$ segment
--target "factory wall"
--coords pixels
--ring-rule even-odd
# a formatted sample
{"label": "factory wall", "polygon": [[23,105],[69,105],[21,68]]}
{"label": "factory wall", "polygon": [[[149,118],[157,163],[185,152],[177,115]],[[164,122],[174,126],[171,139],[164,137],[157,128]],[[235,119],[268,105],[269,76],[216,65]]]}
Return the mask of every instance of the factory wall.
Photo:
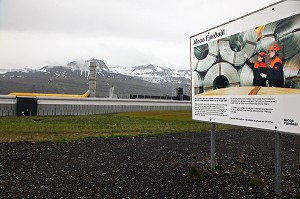
{"label": "factory wall", "polygon": [[[158,100],[127,99],[117,99],[95,98],[73,98],[51,97],[36,97],[37,101],[37,110],[36,114],[40,116],[51,115],[81,115],[102,114],[106,113],[127,112],[137,111],[160,110],[191,110],[191,102],[187,101]],[[17,116],[17,111],[16,109],[17,105],[17,98],[13,96],[8,97],[6,96],[0,95],[0,116]]]}
{"label": "factory wall", "polygon": [[16,97],[12,96],[0,95],[0,117],[3,116],[15,116],[16,114],[16,101],[17,101]]}

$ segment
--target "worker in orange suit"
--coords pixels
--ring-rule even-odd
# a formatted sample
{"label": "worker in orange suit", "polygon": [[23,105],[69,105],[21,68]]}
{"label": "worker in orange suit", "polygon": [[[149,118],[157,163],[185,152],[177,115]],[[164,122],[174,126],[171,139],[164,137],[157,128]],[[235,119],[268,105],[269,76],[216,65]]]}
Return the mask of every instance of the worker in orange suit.
{"label": "worker in orange suit", "polygon": [[267,78],[268,83],[270,87],[284,87],[284,79],[283,64],[282,60],[279,58],[278,53],[280,51],[280,47],[278,44],[274,44],[270,46],[269,50],[270,64],[268,69]]}
{"label": "worker in orange suit", "polygon": [[266,86],[266,79],[268,70],[268,66],[265,62],[266,54],[265,52],[260,52],[257,56],[257,62],[253,63],[251,63],[246,54],[245,52],[246,63],[249,67],[253,69],[253,75],[254,73],[253,81],[253,85],[256,86]]}

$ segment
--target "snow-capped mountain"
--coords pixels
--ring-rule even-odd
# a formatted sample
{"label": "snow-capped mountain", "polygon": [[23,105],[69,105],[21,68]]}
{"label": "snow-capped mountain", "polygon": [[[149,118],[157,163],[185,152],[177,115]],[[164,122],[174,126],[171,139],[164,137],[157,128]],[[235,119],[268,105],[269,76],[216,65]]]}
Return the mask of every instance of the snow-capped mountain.
{"label": "snow-capped mountain", "polygon": [[[130,76],[133,77],[154,83],[171,82],[175,82],[179,83],[189,81],[192,73],[188,70],[179,70],[173,69],[157,66],[151,64],[147,66],[138,66],[126,67],[122,66],[114,67],[108,67],[102,60],[93,59],[93,60],[77,61],[73,61],[62,67],[70,69],[72,72],[76,72],[80,71],[80,76],[84,76],[84,77],[88,78],[89,74],[89,67],[90,61],[93,61],[97,63],[97,71],[98,75],[102,76],[103,74],[112,73]],[[45,72],[51,68],[57,68],[57,66],[46,66],[39,70]],[[64,77],[66,76],[65,71],[57,70],[62,72],[55,73],[57,77],[61,76]]]}
{"label": "snow-capped mountain", "polygon": [[93,59],[91,60],[74,61],[62,66],[45,66],[38,70],[34,70],[29,68],[25,68],[21,70],[11,71],[8,72],[4,71],[0,75],[0,94],[7,94],[11,92],[40,92],[63,93],[72,93],[85,92],[88,88],[89,66],[91,61],[97,62],[97,90],[100,90],[99,97],[106,97],[108,89],[113,85],[118,87],[118,91],[120,95],[138,94],[155,95],[172,95],[175,88],[180,87],[184,88],[184,93],[188,95],[190,94],[190,70],[176,70],[152,65],[144,66],[122,67],[109,67],[101,60]]}
{"label": "snow-capped mountain", "polygon": [[[62,77],[64,78],[69,76],[70,78],[71,73],[74,73],[76,75],[80,74],[78,75],[81,77],[88,79],[89,75],[89,65],[91,60],[83,60],[79,61],[73,61],[63,66],[45,66],[42,68],[38,70],[38,71],[46,73],[53,73],[54,71],[55,77],[55,78]],[[97,70],[98,74],[101,74],[103,70],[104,71],[109,71],[108,67],[106,65],[103,61],[99,60],[93,59],[97,64]]]}
{"label": "snow-capped mountain", "polygon": [[0,74],[2,74],[10,72],[20,71],[21,73],[21,71],[24,72],[29,72],[34,71],[34,70],[28,67],[25,67],[21,69],[0,69]]}
{"label": "snow-capped mountain", "polygon": [[124,74],[127,75],[132,76],[143,79],[143,80],[155,83],[170,82],[178,81],[176,82],[179,83],[189,81],[191,76],[191,72],[188,70],[178,70],[157,66],[155,66],[151,64],[147,66],[141,66],[125,67],[119,66],[121,67],[110,67],[110,70],[116,73]]}

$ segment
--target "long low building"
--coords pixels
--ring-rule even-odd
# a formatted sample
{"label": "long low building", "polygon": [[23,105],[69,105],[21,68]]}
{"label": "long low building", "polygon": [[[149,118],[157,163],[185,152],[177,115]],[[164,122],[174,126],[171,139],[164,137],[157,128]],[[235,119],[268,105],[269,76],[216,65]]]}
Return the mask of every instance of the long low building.
{"label": "long low building", "polygon": [[106,113],[127,112],[139,111],[158,110],[191,110],[191,101],[162,100],[129,99],[93,98],[77,98],[55,97],[35,96],[37,97],[21,97],[5,95],[0,95],[0,116],[30,116],[65,115],[81,115],[102,114]]}

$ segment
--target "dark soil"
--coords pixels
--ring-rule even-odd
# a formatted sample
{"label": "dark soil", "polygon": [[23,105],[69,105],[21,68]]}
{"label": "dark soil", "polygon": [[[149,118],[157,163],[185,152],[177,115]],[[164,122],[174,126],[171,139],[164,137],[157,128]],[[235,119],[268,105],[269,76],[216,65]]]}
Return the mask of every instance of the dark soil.
{"label": "dark soil", "polygon": [[[271,132],[248,129],[216,132],[216,156],[217,162],[216,171],[210,171],[210,133],[186,133],[137,137],[86,140],[63,143],[31,143],[27,142],[13,143],[0,143],[0,198],[6,198],[300,198],[300,136],[282,134],[282,195],[278,197],[274,192],[274,156],[275,134]],[[197,168],[193,170],[197,174],[190,175],[191,168]],[[200,178],[194,179],[198,173]]]}

